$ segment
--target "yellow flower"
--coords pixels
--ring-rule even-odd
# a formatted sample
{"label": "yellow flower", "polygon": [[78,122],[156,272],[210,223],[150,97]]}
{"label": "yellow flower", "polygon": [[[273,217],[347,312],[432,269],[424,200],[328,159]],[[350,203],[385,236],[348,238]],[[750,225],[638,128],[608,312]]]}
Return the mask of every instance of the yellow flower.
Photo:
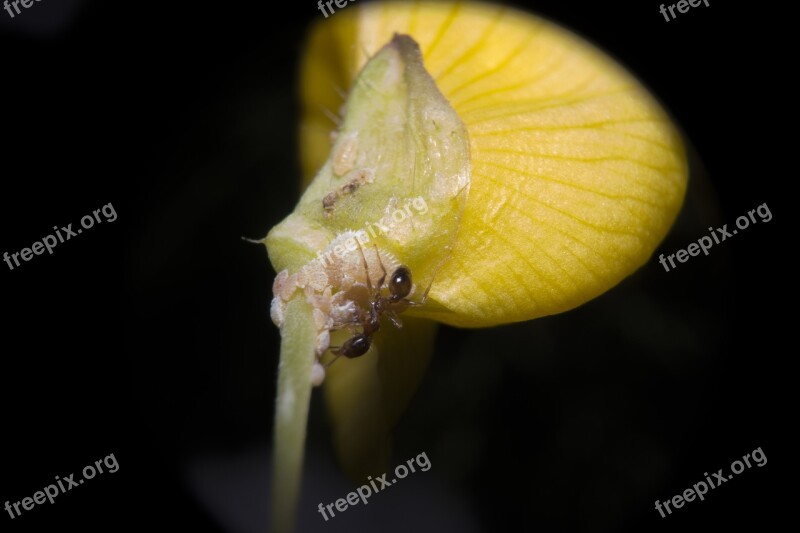
{"label": "yellow flower", "polygon": [[[326,403],[333,422],[334,440],[345,470],[354,477],[384,472],[389,455],[389,434],[422,376],[431,352],[436,324],[424,318],[462,327],[485,327],[567,311],[605,292],[646,262],[677,216],[686,190],[687,164],[680,138],[665,112],[643,86],[606,55],[570,32],[535,16],[489,4],[394,2],[354,6],[318,23],[312,30],[302,66],[301,90],[304,107],[300,138],[306,192],[294,212],[271,231],[266,240],[272,264],[283,273],[276,284],[273,318],[284,327],[284,349],[290,320],[306,320],[305,335],[319,335],[311,345],[319,352],[329,344],[340,345],[355,333],[345,328],[347,317],[366,320],[356,309],[369,309],[371,301],[363,288],[402,263],[409,267],[416,283],[411,299],[420,304],[423,291],[430,289],[424,304],[410,307],[402,315],[402,330],[385,323],[365,356],[332,364],[325,381]],[[293,378],[279,381],[278,433],[283,417],[305,416],[310,385],[298,386],[298,378],[320,370],[309,353]],[[335,133],[328,115],[343,105],[336,89],[349,89],[343,122]],[[367,233],[372,238],[346,249],[345,244]],[[291,390],[291,410],[279,396]],[[283,352],[281,373],[294,356]]]}
{"label": "yellow flower", "polygon": [[425,67],[467,128],[473,175],[457,244],[431,289],[430,298],[447,309],[430,314],[450,325],[480,327],[534,318],[569,310],[606,291],[646,262],[673,222],[682,203],[686,187],[687,164],[680,138],[665,112],[639,82],[599,50],[568,31],[536,17],[496,5],[398,2],[367,5],[338,13],[314,27],[304,64],[301,87],[305,110],[301,132],[302,163],[306,179],[317,172],[329,153],[331,122],[324,110],[338,110],[341,102],[333,87],[349,88],[365,61],[399,32],[411,35],[421,46]]}

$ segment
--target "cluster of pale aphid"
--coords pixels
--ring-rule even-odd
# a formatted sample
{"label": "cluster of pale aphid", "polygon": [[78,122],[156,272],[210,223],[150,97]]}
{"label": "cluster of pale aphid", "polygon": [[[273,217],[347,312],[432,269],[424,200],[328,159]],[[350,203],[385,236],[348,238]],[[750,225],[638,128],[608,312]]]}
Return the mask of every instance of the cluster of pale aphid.
{"label": "cluster of pale aphid", "polygon": [[[421,303],[413,302],[408,299],[414,292],[411,271],[388,252],[380,250],[377,246],[365,247],[357,240],[358,246],[353,252],[350,247],[345,248],[343,244],[358,237],[355,232],[348,231],[342,233],[333,240],[326,251],[346,249],[347,253],[335,256],[336,260],[324,262],[314,259],[290,276],[286,269],[278,274],[273,285],[273,299],[271,305],[271,318],[279,328],[283,328],[285,307],[296,291],[301,290],[312,309],[317,336],[311,378],[312,383],[317,386],[323,382],[326,368],[342,355],[349,358],[362,356],[370,350],[374,334],[379,330],[381,318],[385,315],[396,327],[402,327],[397,315],[410,306],[423,304],[427,295],[427,290]],[[349,329],[354,334],[339,346],[330,347],[330,333],[342,329]],[[335,356],[327,365],[322,363],[322,357],[329,348]]]}

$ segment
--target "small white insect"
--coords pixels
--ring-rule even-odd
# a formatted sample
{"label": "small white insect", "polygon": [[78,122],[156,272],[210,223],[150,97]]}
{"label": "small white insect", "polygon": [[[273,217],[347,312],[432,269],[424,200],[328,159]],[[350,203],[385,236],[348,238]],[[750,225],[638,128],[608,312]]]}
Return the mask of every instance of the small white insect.
{"label": "small white insect", "polygon": [[342,138],[333,154],[332,163],[332,167],[335,175],[339,177],[343,176],[352,170],[355,166],[358,154],[358,139],[356,134],[348,134]]}

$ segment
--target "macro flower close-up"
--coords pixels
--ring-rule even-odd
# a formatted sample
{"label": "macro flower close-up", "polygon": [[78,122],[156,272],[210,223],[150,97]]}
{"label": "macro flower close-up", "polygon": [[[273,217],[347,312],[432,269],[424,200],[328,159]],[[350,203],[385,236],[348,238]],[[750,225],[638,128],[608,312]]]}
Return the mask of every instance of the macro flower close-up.
{"label": "macro flower close-up", "polygon": [[[310,383],[321,385],[329,365],[326,398],[338,454],[348,474],[360,479],[388,468],[388,435],[419,376],[434,344],[428,323],[411,323],[401,334],[409,339],[424,335],[429,340],[409,354],[409,340],[383,341],[378,335],[383,312],[399,327],[391,307],[401,305],[409,316],[426,316],[454,326],[482,327],[530,319],[570,309],[604,292],[645,262],[673,222],[682,203],[689,171],[678,132],[651,95],[619,66],[573,34],[536,17],[487,4],[407,3],[395,2],[355,9],[313,29],[300,81],[306,111],[300,134],[307,169],[319,168],[295,210],[264,239],[277,272],[271,312],[284,337],[277,407],[276,472],[298,465],[302,441],[293,440],[282,450],[281,428],[304,423]],[[391,285],[399,266],[416,280],[417,302]],[[377,372],[380,366],[402,358],[409,373]],[[336,105],[330,86],[353,87],[344,102]],[[284,510],[294,504],[278,487],[294,486],[280,475],[275,477]],[[303,334],[317,340],[311,354],[298,349]],[[342,108],[343,116],[335,129],[326,110]],[[415,217],[408,205],[418,198],[426,210]],[[332,144],[326,163],[316,160],[326,144]],[[380,219],[379,233],[362,229]],[[308,322],[305,333],[289,322]],[[340,355],[353,360],[331,366]],[[334,340],[333,359],[324,359]]]}
{"label": "macro flower close-up", "polygon": [[778,479],[786,467],[777,420],[788,416],[777,359],[783,339],[769,299],[783,293],[779,237],[785,223],[785,158],[772,101],[784,107],[785,37],[775,13],[698,0],[670,4],[419,0],[330,0],[258,5],[165,5],[136,11],[92,0],[5,2],[0,20],[6,54],[5,169],[11,188],[3,197],[3,256],[9,354],[3,400],[11,407],[1,500],[9,531],[173,529],[229,533],[493,531],[689,531],[737,527],[771,531],[779,522]]}

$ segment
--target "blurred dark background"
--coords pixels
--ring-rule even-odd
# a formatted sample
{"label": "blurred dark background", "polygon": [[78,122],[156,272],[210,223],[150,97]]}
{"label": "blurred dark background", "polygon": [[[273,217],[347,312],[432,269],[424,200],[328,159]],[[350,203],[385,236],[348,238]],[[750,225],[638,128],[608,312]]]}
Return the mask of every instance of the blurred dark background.
{"label": "blurred dark background", "polygon": [[[56,526],[92,531],[161,530],[263,532],[278,338],[268,313],[273,273],[262,248],[242,242],[240,236],[261,237],[291,210],[298,195],[296,68],[307,24],[322,17],[313,0],[287,3],[118,2],[41,0],[12,19],[0,10],[0,109],[3,191],[0,195],[0,251],[15,252],[110,202],[118,215],[12,271],[0,262],[2,322],[0,503],[17,501],[113,452],[121,467],[13,519],[0,509],[2,531],[49,531]],[[791,459],[782,432],[794,418],[784,377],[791,375],[782,307],[795,291],[786,262],[791,205],[780,185],[795,178],[779,128],[794,108],[784,72],[789,68],[789,35],[778,23],[789,18],[776,4],[737,6],[715,1],[665,23],[656,2],[551,2],[516,3],[561,23],[601,46],[636,73],[674,115],[694,150],[690,191],[678,224],[657,252],[670,254],[766,201],[773,221],[757,224],[667,274],[655,259],[613,291],[570,313],[490,330],[441,329],[432,366],[396,435],[396,465],[425,451],[433,466],[325,523],[316,510],[318,502],[331,503],[354,488],[336,469],[318,393],[312,405],[304,494],[299,513],[300,531],[503,531],[512,528],[549,531],[696,531],[738,526],[772,530],[788,504]],[[653,502],[667,500],[759,446],[769,460],[662,519]]]}

